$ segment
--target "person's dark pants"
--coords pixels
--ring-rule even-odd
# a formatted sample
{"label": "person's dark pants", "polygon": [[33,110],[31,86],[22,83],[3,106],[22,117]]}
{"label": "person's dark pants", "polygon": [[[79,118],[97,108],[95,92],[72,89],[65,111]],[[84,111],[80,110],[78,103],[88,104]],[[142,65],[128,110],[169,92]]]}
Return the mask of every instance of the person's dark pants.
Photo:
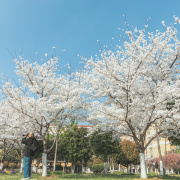
{"label": "person's dark pants", "polygon": [[33,156],[24,156],[24,178],[32,177],[31,176],[31,163],[32,165]]}

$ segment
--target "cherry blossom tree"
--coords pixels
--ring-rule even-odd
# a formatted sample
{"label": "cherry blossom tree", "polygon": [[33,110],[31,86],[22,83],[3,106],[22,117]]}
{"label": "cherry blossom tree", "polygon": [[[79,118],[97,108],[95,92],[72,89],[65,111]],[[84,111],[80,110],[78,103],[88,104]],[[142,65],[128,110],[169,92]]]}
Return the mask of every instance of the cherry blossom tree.
{"label": "cherry blossom tree", "polygon": [[[127,28],[126,32],[127,37],[123,44],[123,47],[117,46],[116,51],[114,52],[106,48],[105,50],[101,50],[101,57],[87,59],[82,57],[85,67],[83,79],[86,90],[87,101],[89,104],[88,108],[90,113],[86,121],[94,125],[90,132],[96,131],[96,129],[100,128],[104,131],[110,131],[114,132],[114,138],[121,136],[128,136],[134,139],[140,154],[141,174],[141,178],[147,178],[147,175],[145,167],[145,159],[144,152],[151,142],[154,139],[161,133],[165,132],[170,133],[170,129],[177,133],[180,127],[179,114],[180,101],[178,98],[180,94],[179,86],[180,82],[179,70],[178,66],[180,65],[180,42],[177,35],[178,32],[175,26],[166,26],[163,20],[162,24],[166,27],[164,32],[160,32],[157,30],[155,34],[153,33],[145,32],[148,26],[147,24],[143,30],[138,30],[135,28],[133,32]],[[158,132],[152,135],[147,143],[145,142],[147,130],[150,128],[155,128],[155,124],[157,124]],[[166,103],[172,101],[176,102],[173,108],[167,111]],[[179,19],[174,16],[176,22],[180,23]]]}
{"label": "cherry blossom tree", "polygon": [[[80,95],[81,95],[83,89],[81,84],[79,80],[80,73],[77,72],[63,75],[57,73],[58,61],[57,57],[49,59],[47,62],[41,65],[36,62],[32,64],[28,61],[23,59],[23,57],[20,57],[20,60],[14,59],[16,66],[17,71],[16,72],[20,79],[20,85],[16,84],[17,86],[7,81],[1,89],[4,94],[6,101],[8,105],[16,115],[16,126],[22,127],[23,126],[28,126],[28,130],[36,132],[39,135],[43,142],[43,146],[42,161],[43,167],[42,176],[47,176],[47,153],[52,150],[53,146],[61,128],[67,126],[67,118],[72,119],[81,117],[82,120],[84,116],[80,111],[82,109],[83,99]],[[47,144],[49,140],[49,130],[50,124],[54,124],[55,129],[54,134],[54,141],[51,147],[47,150]]]}
{"label": "cherry blossom tree", "polygon": [[[12,108],[10,108],[5,100],[3,100],[0,104],[0,127],[1,125],[0,134],[0,138],[4,148],[3,152],[2,163],[1,165],[3,166],[3,160],[8,153],[10,152],[13,147],[17,149],[20,149],[21,153],[22,154],[17,153],[18,155],[21,159],[21,167],[20,172],[24,171],[23,170],[23,166],[24,158],[23,149],[24,145],[21,143],[22,137],[23,132],[29,132],[28,126],[29,128],[30,126],[26,124],[27,125],[21,126],[24,124],[19,125],[18,122],[20,121],[18,121],[16,113],[13,113]],[[22,124],[22,121],[21,122]]]}
{"label": "cherry blossom tree", "polygon": [[164,166],[168,171],[172,169],[179,169],[180,167],[180,154],[172,153],[171,153],[167,154],[167,155],[163,157],[163,162]]}

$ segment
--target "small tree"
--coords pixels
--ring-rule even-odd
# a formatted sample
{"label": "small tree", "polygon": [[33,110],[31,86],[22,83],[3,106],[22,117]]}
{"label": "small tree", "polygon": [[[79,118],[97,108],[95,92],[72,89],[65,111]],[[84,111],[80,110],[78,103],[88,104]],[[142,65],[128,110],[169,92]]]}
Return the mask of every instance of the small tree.
{"label": "small tree", "polygon": [[71,171],[73,174],[75,171],[75,165],[78,161],[82,161],[83,160],[86,162],[90,159],[92,154],[89,139],[89,137],[87,137],[87,130],[84,128],[82,128],[78,129],[77,125],[72,126],[72,130],[66,130],[61,136],[59,146],[58,148],[59,156],[60,159],[64,159],[69,161],[72,162]]}
{"label": "small tree", "polygon": [[6,161],[10,162],[19,163],[17,162],[21,160],[22,159],[18,156],[17,152],[18,150],[18,154],[20,150],[19,149],[17,150],[16,148],[12,148],[10,152],[9,152],[5,158]]}
{"label": "small tree", "polygon": [[140,160],[139,153],[138,149],[135,143],[131,141],[125,139],[125,140],[120,143],[121,147],[119,150],[120,152],[115,155],[115,162],[119,163],[117,164],[121,164],[126,167],[127,167],[127,173],[129,173],[128,170],[128,165],[133,164],[133,165],[140,164]]}
{"label": "small tree", "polygon": [[103,133],[103,135],[100,130],[96,131],[91,135],[91,140],[90,138],[92,149],[94,154],[101,157],[101,158],[104,162],[105,169],[105,173],[107,174],[108,168],[107,164],[108,158],[108,156],[112,156],[116,154],[116,152],[117,154],[119,147],[120,149],[118,140],[112,141],[112,133],[110,132]]}

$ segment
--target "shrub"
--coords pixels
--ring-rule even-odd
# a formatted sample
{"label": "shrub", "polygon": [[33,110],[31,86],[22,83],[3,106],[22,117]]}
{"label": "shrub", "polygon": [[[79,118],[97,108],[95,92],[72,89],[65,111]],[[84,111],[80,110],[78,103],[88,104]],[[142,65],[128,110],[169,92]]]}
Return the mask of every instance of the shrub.
{"label": "shrub", "polygon": [[16,163],[9,163],[9,166],[7,166],[11,169],[15,169],[16,167]]}
{"label": "shrub", "polygon": [[60,165],[56,165],[56,170],[62,170],[63,168],[64,167]]}
{"label": "shrub", "polygon": [[9,163],[6,161],[4,161],[4,167],[7,168],[8,168]]}
{"label": "shrub", "polygon": [[123,171],[114,171],[113,175],[114,174],[119,175],[127,174]]}
{"label": "shrub", "polygon": [[82,172],[82,165],[78,163],[75,165],[75,172],[77,173],[78,172]]}
{"label": "shrub", "polygon": [[164,167],[170,170],[172,168],[176,169],[180,168],[180,154],[172,153],[170,153],[165,156],[163,156],[163,159],[162,159]]}
{"label": "shrub", "polygon": [[104,164],[95,164],[91,166],[91,168],[94,174],[95,173],[101,173],[104,169]]}
{"label": "shrub", "polygon": [[97,158],[92,161],[88,161],[87,165],[92,171],[92,165],[98,164],[102,164],[103,162],[98,158]]}
{"label": "shrub", "polygon": [[42,166],[41,166],[37,169],[42,169]]}
{"label": "shrub", "polygon": [[154,172],[149,172],[148,175],[155,176],[157,174]]}
{"label": "shrub", "polygon": [[91,167],[93,163],[93,158],[90,158],[89,161],[84,164],[86,166],[90,168],[91,168]]}
{"label": "shrub", "polygon": [[20,168],[21,167],[21,163],[18,163],[17,166],[17,168]]}

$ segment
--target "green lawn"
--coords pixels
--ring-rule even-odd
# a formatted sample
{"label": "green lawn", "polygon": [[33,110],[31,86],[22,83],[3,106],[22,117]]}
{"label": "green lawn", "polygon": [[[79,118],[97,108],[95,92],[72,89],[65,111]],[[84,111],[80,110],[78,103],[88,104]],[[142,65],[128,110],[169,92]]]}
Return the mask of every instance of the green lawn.
{"label": "green lawn", "polygon": [[[54,173],[48,172],[48,177],[44,178],[41,177],[41,174],[37,174],[33,173],[32,176],[32,180],[49,179],[53,180],[57,179],[66,180],[73,180],[77,179],[82,180],[91,180],[89,179],[98,180],[114,180],[118,179],[127,180],[132,180],[135,178],[140,178],[140,176],[139,174],[129,175],[124,175],[106,174],[108,175],[102,174],[79,174],[81,173],[75,174],[63,174],[62,172],[58,172],[58,171]],[[23,173],[19,173],[11,174],[0,173],[0,180],[2,179],[7,180],[20,180],[22,177],[23,179]],[[158,177],[159,179],[168,180],[179,180],[180,178],[180,176],[169,176],[167,175],[163,177],[159,176],[148,175],[148,178]]]}

